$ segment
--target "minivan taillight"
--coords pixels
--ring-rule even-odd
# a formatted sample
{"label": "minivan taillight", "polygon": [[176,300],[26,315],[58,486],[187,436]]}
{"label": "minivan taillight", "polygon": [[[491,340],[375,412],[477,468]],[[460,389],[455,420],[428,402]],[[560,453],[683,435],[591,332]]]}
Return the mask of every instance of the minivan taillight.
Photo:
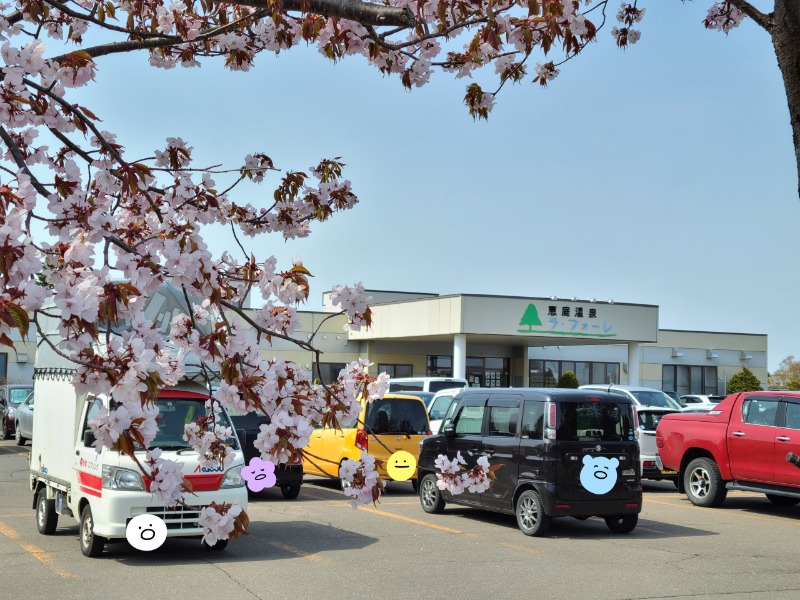
{"label": "minivan taillight", "polygon": [[368,451],[368,435],[365,429],[358,429],[356,433],[355,446],[361,450]]}
{"label": "minivan taillight", "polygon": [[556,439],[556,404],[551,402],[546,403],[547,425],[545,432],[545,439],[553,440]]}

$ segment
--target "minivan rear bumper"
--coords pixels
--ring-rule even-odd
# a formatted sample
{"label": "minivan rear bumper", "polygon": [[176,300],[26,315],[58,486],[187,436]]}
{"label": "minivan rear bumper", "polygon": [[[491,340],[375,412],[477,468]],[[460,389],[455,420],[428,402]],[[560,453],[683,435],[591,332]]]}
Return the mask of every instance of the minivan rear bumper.
{"label": "minivan rear bumper", "polygon": [[555,493],[554,486],[548,486],[548,490],[542,496],[545,514],[552,517],[573,516],[581,517],[638,514],[642,509],[642,497],[641,493],[627,499],[603,500],[566,500],[561,498]]}

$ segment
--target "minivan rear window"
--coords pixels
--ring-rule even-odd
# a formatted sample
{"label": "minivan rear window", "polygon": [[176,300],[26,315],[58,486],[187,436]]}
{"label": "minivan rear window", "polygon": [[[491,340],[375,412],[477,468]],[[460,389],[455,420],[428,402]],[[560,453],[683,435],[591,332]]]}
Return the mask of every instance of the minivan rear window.
{"label": "minivan rear window", "polygon": [[630,439],[634,439],[634,435],[630,405],[605,402],[563,402],[559,405],[556,439],[562,441],[618,441]]}
{"label": "minivan rear window", "polygon": [[462,388],[467,384],[464,382],[454,381],[429,381],[429,392],[436,392],[444,389],[453,388]]}
{"label": "minivan rear window", "polygon": [[366,426],[373,434],[400,433],[414,435],[426,435],[429,425],[426,411],[423,402],[405,399],[391,399],[383,398],[372,402],[368,407],[365,419]]}

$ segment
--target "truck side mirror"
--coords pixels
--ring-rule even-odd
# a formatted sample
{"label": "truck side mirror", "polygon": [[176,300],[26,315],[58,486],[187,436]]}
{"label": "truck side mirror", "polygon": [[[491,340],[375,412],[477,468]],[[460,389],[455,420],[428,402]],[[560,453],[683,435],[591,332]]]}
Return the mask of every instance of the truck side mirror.
{"label": "truck side mirror", "polygon": [[454,437],[455,435],[455,429],[453,425],[449,424],[444,427],[443,432],[446,437]]}
{"label": "truck side mirror", "polygon": [[83,439],[83,443],[84,447],[92,447],[92,446],[96,439],[92,431],[88,430],[84,432]]}

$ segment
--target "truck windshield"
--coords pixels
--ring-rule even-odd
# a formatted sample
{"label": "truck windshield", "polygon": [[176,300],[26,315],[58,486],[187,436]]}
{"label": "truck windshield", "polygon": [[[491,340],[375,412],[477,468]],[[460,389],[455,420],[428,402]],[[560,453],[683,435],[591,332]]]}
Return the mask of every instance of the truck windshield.
{"label": "truck windshield", "polygon": [[634,439],[634,433],[630,405],[604,402],[563,402],[558,404],[559,408],[556,439],[562,441],[617,441]]}
{"label": "truck windshield", "polygon": [[[191,399],[169,398],[167,399],[157,399],[156,404],[159,409],[159,415],[158,420],[159,432],[149,446],[165,449],[191,448],[190,444],[183,439],[185,425],[196,421],[200,418],[209,414],[205,407],[205,399]],[[234,429],[226,413],[217,413],[217,424]],[[238,449],[238,443],[235,435],[226,440],[226,444]]]}

